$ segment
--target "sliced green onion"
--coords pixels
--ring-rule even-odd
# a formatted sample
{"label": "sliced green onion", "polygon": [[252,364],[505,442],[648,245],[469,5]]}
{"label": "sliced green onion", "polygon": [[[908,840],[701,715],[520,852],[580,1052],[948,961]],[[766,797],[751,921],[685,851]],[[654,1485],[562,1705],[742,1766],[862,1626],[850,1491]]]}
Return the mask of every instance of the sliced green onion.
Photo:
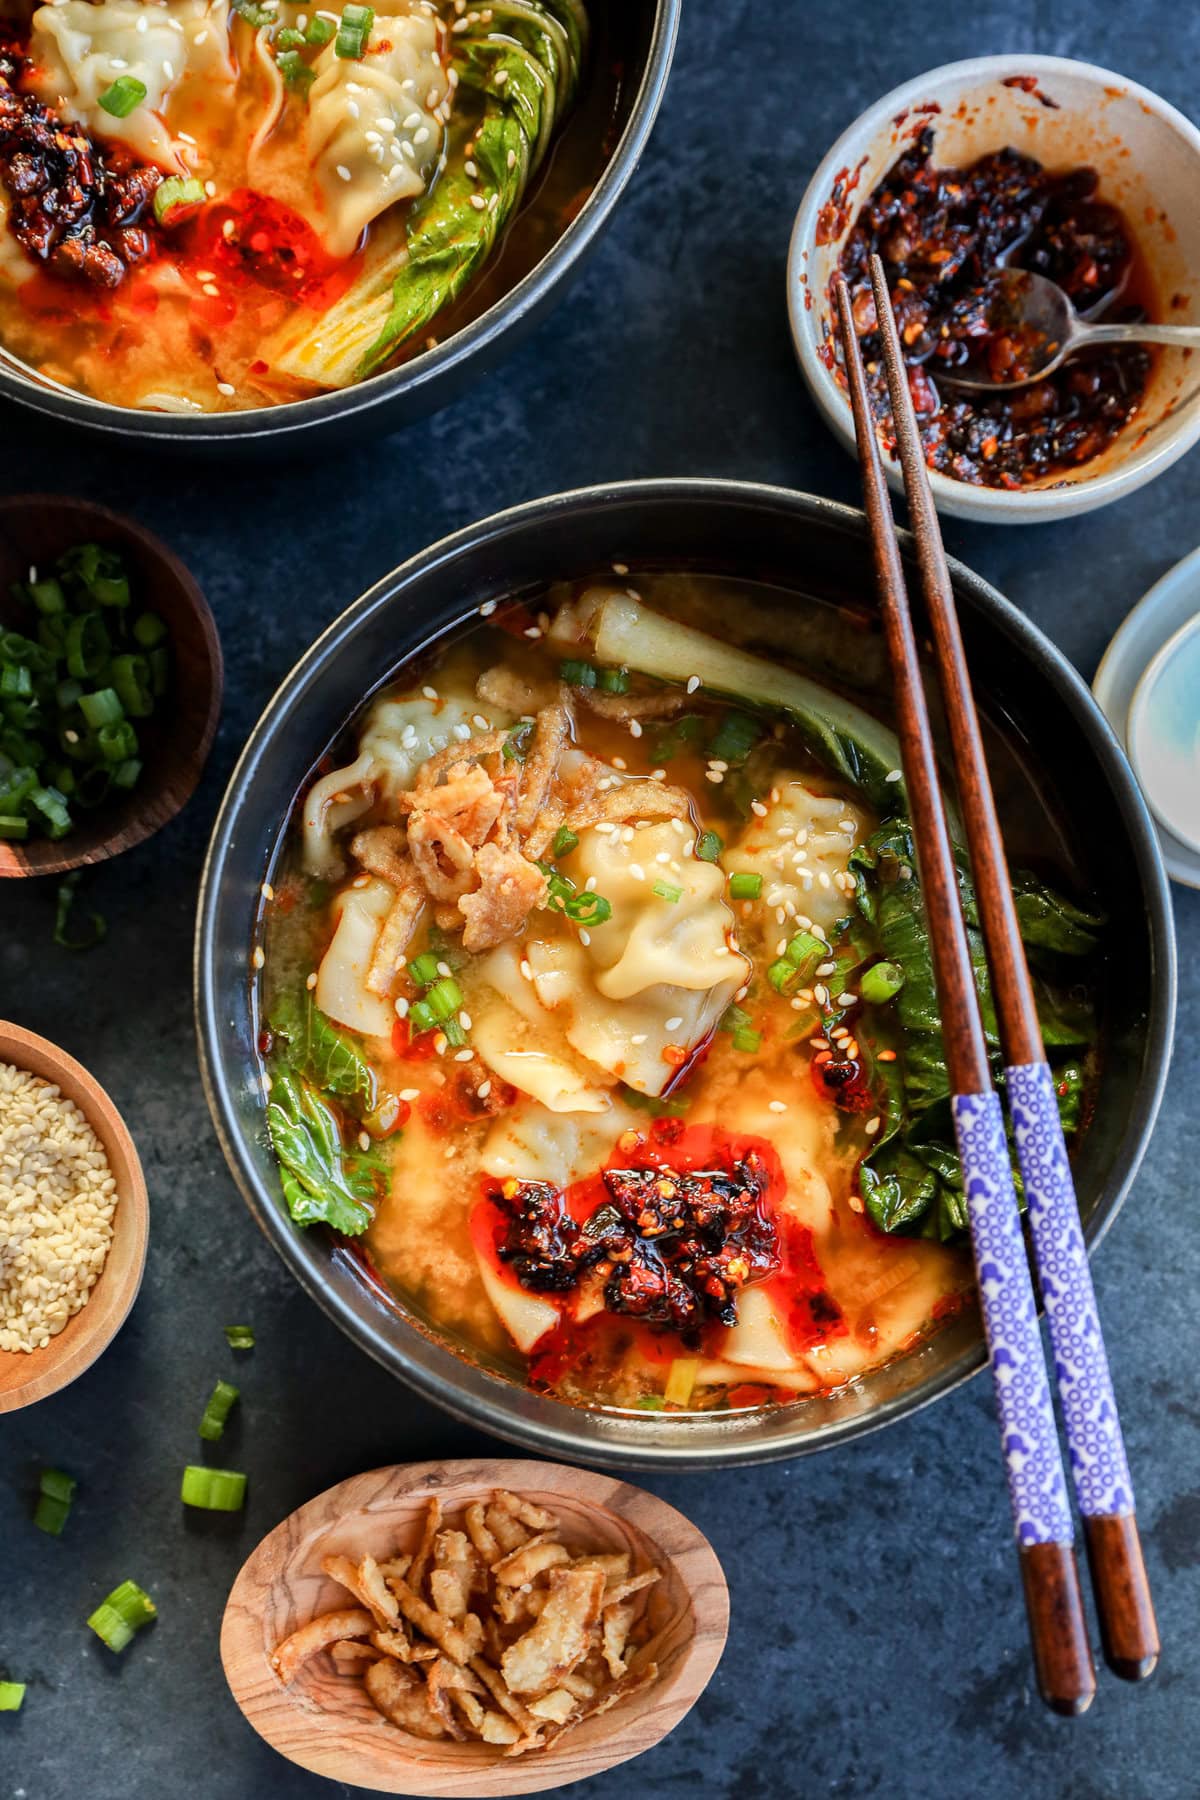
{"label": "sliced green onion", "polygon": [[708,757],[732,764],[743,760],[762,736],[762,728],[757,720],[743,713],[731,712],[723,718],[710,744]]}
{"label": "sliced green onion", "polygon": [[305,40],[310,46],[319,47],[325,45],[334,35],[336,28],[333,21],[314,13],[305,30]]}
{"label": "sliced green onion", "polygon": [[[161,182],[154,193],[153,205],[156,222],[169,230],[194,215],[205,203],[207,196],[203,183],[199,179],[177,176],[169,176]],[[126,583],[126,604],[128,601],[128,587]]]}
{"label": "sliced green onion", "polygon": [[196,1465],[187,1465],[184,1470],[180,1493],[181,1500],[186,1505],[206,1510],[233,1512],[241,1510],[244,1503],[247,1478],[244,1473]]}
{"label": "sliced green onion", "polygon": [[230,1411],[239,1398],[239,1388],[219,1378],[206,1404],[198,1429],[199,1435],[207,1441],[218,1441],[222,1436]]}
{"label": "sliced green onion", "polygon": [[167,633],[163,620],[154,612],[142,612],[133,623],[132,634],[137,643],[145,649],[151,649],[165,640]]}
{"label": "sliced green onion", "polygon": [[455,1015],[463,1004],[463,994],[456,981],[450,976],[438,980],[425,996],[425,1003],[438,1021],[444,1021]]}
{"label": "sliced green onion", "polygon": [[0,699],[13,699],[30,698],[33,694],[33,681],[31,669],[25,664],[3,663],[0,667]]}
{"label": "sliced green onion", "polygon": [[905,977],[903,969],[895,963],[883,961],[875,964],[864,972],[859,983],[861,997],[864,1001],[874,1004],[882,1004],[892,999],[904,985]]}
{"label": "sliced green onion", "polygon": [[406,1016],[412,1035],[419,1035],[435,1027],[438,1022],[436,1016],[424,1000],[412,1003]]}
{"label": "sliced green onion", "polygon": [[665,1402],[662,1395],[654,1394],[650,1394],[639,1397],[634,1404],[639,1411],[658,1412],[664,1410]]}
{"label": "sliced green onion", "polygon": [[789,941],[785,953],[788,960],[798,971],[811,973],[829,954],[829,946],[809,931],[803,929]]}
{"label": "sliced green onion", "polygon": [[11,841],[22,841],[29,837],[29,822],[26,817],[0,812],[0,839]]}
{"label": "sliced green onion", "polygon": [[248,1350],[253,1348],[255,1343],[255,1336],[253,1328],[247,1325],[226,1325],[223,1329],[230,1348],[236,1350]]}
{"label": "sliced green onion", "polygon": [[[296,91],[306,90],[316,78],[312,67],[300,53],[299,48],[283,48],[276,56],[277,65],[288,87]],[[301,33],[293,33],[302,43],[305,41]]]}
{"label": "sliced green onion", "polygon": [[718,859],[724,846],[721,837],[714,831],[704,831],[697,838],[695,848],[695,855],[701,860],[715,863]]}
{"label": "sliced green onion", "polygon": [[110,1649],[118,1653],[124,1650],[137,1632],[154,1618],[157,1610],[151,1598],[134,1581],[126,1580],[111,1592],[87,1620],[88,1625]]}
{"label": "sliced green onion", "polygon": [[608,920],[612,913],[611,901],[597,893],[584,890],[571,895],[563,904],[563,913],[575,922],[587,927],[600,925]]}
{"label": "sliced green onion", "polygon": [[656,880],[653,885],[653,892],[657,897],[676,905],[683,897],[683,887],[660,880]]}
{"label": "sliced green onion", "polygon": [[298,49],[304,46],[307,41],[304,31],[291,27],[285,27],[276,34],[275,44],[279,49],[288,50]]}
{"label": "sliced green onion", "polygon": [[232,0],[233,9],[253,27],[257,29],[273,25],[277,19],[276,7],[258,4],[256,0]]}
{"label": "sliced green onion", "polygon": [[590,664],[581,660],[565,660],[560,665],[559,674],[562,681],[570,686],[584,688],[594,688],[597,684],[597,670]]}
{"label": "sliced green onion", "polygon": [[51,839],[58,840],[71,830],[72,822],[65,796],[57,788],[38,785],[29,794],[29,802],[42,816],[47,834]]}
{"label": "sliced green onion", "polygon": [[599,671],[598,684],[600,690],[612,694],[623,695],[628,693],[631,685],[629,671],[624,668],[610,668]]}
{"label": "sliced green onion", "polygon": [[112,781],[114,786],[129,790],[135,786],[142,772],[143,764],[137,757],[130,757],[120,762],[112,771]]}
{"label": "sliced green onion", "polygon": [[749,1028],[752,1024],[751,1016],[735,1004],[731,1004],[726,1010],[718,1024],[718,1029],[724,1032],[733,1032],[742,1028]]}
{"label": "sliced green onion", "polygon": [[98,105],[113,117],[125,118],[147,98],[147,87],[138,78],[122,73],[98,98]]}
{"label": "sliced green onion", "polygon": [[740,1027],[734,1031],[732,1038],[733,1048],[740,1052],[750,1054],[756,1053],[760,1050],[762,1042],[762,1033],[758,1031]]}
{"label": "sliced green onion", "polygon": [[67,629],[64,646],[68,672],[73,678],[86,679],[98,673],[110,651],[110,639],[99,613],[86,613],[71,619]]}
{"label": "sliced green onion", "polygon": [[763,876],[757,873],[739,872],[730,876],[729,887],[731,899],[752,900],[760,897],[763,884]]}
{"label": "sliced green onion", "polygon": [[75,896],[83,871],[76,869],[63,878],[57,889],[56,917],[53,940],[58,946],[74,950],[83,950],[93,948],[104,939],[107,933],[107,924],[104,916],[94,911],[89,913],[90,931],[88,935],[81,937],[68,936],[68,923]]}
{"label": "sliced green onion", "polygon": [[505,760],[514,760],[523,761],[527,753],[533,729],[532,721],[525,721],[512,729],[506,738],[502,747],[502,755]]}
{"label": "sliced green onion", "polygon": [[419,955],[408,964],[408,974],[419,987],[426,988],[431,986],[439,980],[438,958],[428,951]]}
{"label": "sliced green onion", "polygon": [[9,1681],[0,1681],[0,1712],[15,1712],[20,1710],[26,1691],[27,1684]]}
{"label": "sliced green onion", "polygon": [[466,1033],[456,1017],[452,1017],[444,1021],[442,1027],[448,1046],[457,1049],[464,1047],[467,1042]]}
{"label": "sliced green onion", "polygon": [[788,987],[798,976],[797,968],[785,957],[773,962],[767,969],[767,978],[773,988],[780,993],[785,993]]}
{"label": "sliced green onion", "polygon": [[557,859],[569,854],[578,846],[579,836],[565,825],[559,827],[552,844],[552,854]]}
{"label": "sliced green onion", "polygon": [[134,756],[138,746],[136,731],[127,719],[122,719],[115,723],[103,725],[97,733],[97,742],[104,761],[109,764],[117,765]]}
{"label": "sliced green onion", "polygon": [[52,615],[62,613],[66,607],[66,600],[61,583],[54,577],[28,584],[28,592],[38,612],[44,615]]}
{"label": "sliced green onion", "polygon": [[34,1514],[34,1523],[41,1530],[51,1535],[60,1535],[69,1515],[72,1500],[78,1481],[61,1471],[48,1469],[42,1471],[40,1478],[40,1492]]}
{"label": "sliced green onion", "polygon": [[343,59],[359,59],[364,55],[369,39],[375,16],[372,8],[360,4],[348,3],[343,8],[335,42],[335,55]]}
{"label": "sliced green onion", "polygon": [[95,729],[120,721],[124,716],[124,710],[119,696],[112,686],[102,688],[92,693],[82,694],[78,704],[86,722]]}

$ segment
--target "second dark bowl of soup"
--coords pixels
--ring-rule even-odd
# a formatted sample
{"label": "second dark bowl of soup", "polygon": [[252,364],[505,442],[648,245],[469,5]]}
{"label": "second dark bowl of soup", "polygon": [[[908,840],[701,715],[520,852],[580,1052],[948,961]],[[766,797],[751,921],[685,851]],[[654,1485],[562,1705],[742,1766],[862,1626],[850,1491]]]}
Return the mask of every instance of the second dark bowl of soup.
{"label": "second dark bowl of soup", "polygon": [[[913,865],[862,515],[828,502],[737,482],[671,481],[585,491],[537,502],[470,528],[397,569],[329,628],[276,694],[236,769],[213,835],[197,927],[197,1010],[205,1083],[225,1153],[253,1214],[299,1280],[357,1344],[441,1406],[539,1451],[628,1466],[740,1463],[813,1451],[889,1421],[942,1394],[984,1364]],[[1169,1053],[1175,973],[1166,884],[1146,813],[1115,743],[1075,673],[1026,619],[967,569],[952,568],[1089,1241],[1095,1244],[1128,1189],[1156,1115]]]}
{"label": "second dark bowl of soup", "polygon": [[[0,183],[0,394],[53,419],[133,441],[224,455],[352,438],[401,425],[448,402],[541,319],[599,238],[643,153],[666,85],[682,0],[517,0],[470,11],[453,0],[399,0],[393,9],[351,8],[370,23],[360,42],[339,13],[295,14],[288,0],[233,7],[224,0],[182,0],[172,16],[147,0],[100,8],[65,0],[0,26],[0,80],[20,110],[17,131],[52,195],[61,175],[41,168],[50,134],[69,126],[84,201],[79,218],[62,219],[51,205],[20,214]],[[95,68],[109,57],[121,74],[112,93],[95,98]]]}

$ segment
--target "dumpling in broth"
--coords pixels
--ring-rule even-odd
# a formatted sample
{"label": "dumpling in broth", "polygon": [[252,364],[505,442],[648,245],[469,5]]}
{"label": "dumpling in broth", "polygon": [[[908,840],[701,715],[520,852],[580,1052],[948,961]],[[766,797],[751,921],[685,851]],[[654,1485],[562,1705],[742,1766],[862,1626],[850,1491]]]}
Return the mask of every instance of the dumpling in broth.
{"label": "dumpling in broth", "polygon": [[[28,84],[37,97],[102,140],[121,142],[143,160],[170,173],[185,174],[189,170],[182,143],[173,137],[163,113],[168,97],[185,78],[232,85],[236,76],[230,53],[227,0],[68,0],[56,0],[33,13],[30,47],[33,68]],[[101,107],[100,98],[123,75],[141,82],[146,91],[145,98],[122,118]]]}
{"label": "dumpling in broth", "polygon": [[850,852],[871,830],[866,812],[845,797],[818,794],[797,775],[781,774],[775,780],[765,812],[753,815],[737,843],[728,852],[725,859],[729,873],[760,873],[764,880],[756,909],[779,925],[803,917],[827,932],[851,909],[837,880],[845,871]]}
{"label": "dumpling in broth", "polygon": [[[567,1042],[590,1061],[644,1094],[660,1095],[680,1064],[666,1053],[691,1049],[712,1030],[749,971],[749,963],[730,944],[735,919],[723,899],[724,877],[715,865],[699,860],[690,846],[695,834],[667,821],[640,827],[628,841],[619,828],[592,827],[582,833],[578,849],[560,865],[582,889],[589,883],[612,904],[612,917],[575,937],[563,933],[528,936],[525,948],[539,1002],[557,1017]],[[656,880],[671,896],[655,893]]]}
{"label": "dumpling in broth", "polygon": [[414,198],[424,191],[441,153],[445,129],[440,109],[449,91],[448,77],[439,56],[440,25],[433,16],[376,16],[363,59],[338,58],[334,41],[327,45],[314,64],[315,80],[309,93],[307,141],[320,206],[301,206],[332,256],[349,256],[367,224],[395,202]]}

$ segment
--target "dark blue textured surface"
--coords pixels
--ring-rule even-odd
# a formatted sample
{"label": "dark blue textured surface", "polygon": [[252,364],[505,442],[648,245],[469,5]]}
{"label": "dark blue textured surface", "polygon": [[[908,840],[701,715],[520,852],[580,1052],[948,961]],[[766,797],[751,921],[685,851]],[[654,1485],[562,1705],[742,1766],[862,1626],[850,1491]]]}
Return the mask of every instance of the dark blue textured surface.
{"label": "dark blue textured surface", "polygon": [[[924,67],[980,51],[1035,50],[1095,59],[1191,108],[1200,21],[1164,0],[1123,8],[1057,0],[930,10],[899,0],[817,11],[792,0],[691,0],[668,98],[648,156],[604,245],[566,304],[520,352],[451,410],[386,442],[276,468],[198,469],[60,441],[12,410],[0,413],[3,486],[82,492],[125,508],[161,532],[195,569],[219,618],[230,677],[221,734],[201,791],[181,820],[91,884],[113,927],[105,949],[78,959],[50,947],[53,891],[29,882],[0,893],[0,1008],[83,1057],[126,1111],[147,1168],[154,1217],[147,1280],[129,1325],[101,1363],[64,1394],[0,1425],[0,1672],[31,1683],[23,1714],[0,1718],[0,1800],[173,1800],[198,1789],[226,1800],[317,1800],[335,1788],[286,1765],[253,1736],[227,1695],[216,1654],[217,1625],[230,1580],[254,1541],[291,1508],[332,1482],[377,1463],[472,1451],[482,1444],[366,1363],[299,1292],[253,1231],[219,1154],[198,1083],[191,1026],[190,941],[196,882],[209,823],[238,746],[275,682],[325,622],[383,571],[446,530],[517,500],[577,483],[637,475],[708,472],[774,480],[855,501],[856,474],[811,410],[791,360],[781,289],[788,228],[811,169],[843,126],[878,94]],[[834,1456],[758,1471],[647,1482],[695,1518],[724,1560],[734,1599],[729,1650],[708,1693],[677,1734],[636,1764],[587,1786],[590,1800],[637,1794],[758,1800],[795,1795],[954,1800],[1182,1800],[1199,1789],[1200,1403],[1195,1372],[1198,1253],[1194,1137],[1200,1082],[1200,902],[1176,889],[1183,968],[1179,1041],[1165,1109],[1136,1188],[1095,1267],[1166,1647],[1161,1671],[1144,1690],[1104,1676],[1092,1714],[1073,1724],[1046,1715],[1034,1696],[988,1383],[979,1380],[929,1411]],[[1196,541],[1200,461],[1195,455],[1126,503],[1082,520],[1017,532],[948,523],[947,543],[1044,625],[1088,677],[1127,607]],[[248,1511],[231,1521],[188,1518],[174,1496],[213,1376],[231,1371],[219,1327],[241,1317],[255,1322],[259,1347],[239,1368],[245,1403],[228,1439],[228,1462],[252,1473]],[[157,1595],[160,1620],[120,1661],[81,1626],[99,1596],[130,1575]],[[84,1486],[61,1542],[29,1528],[30,1489],[43,1462],[77,1472]]]}

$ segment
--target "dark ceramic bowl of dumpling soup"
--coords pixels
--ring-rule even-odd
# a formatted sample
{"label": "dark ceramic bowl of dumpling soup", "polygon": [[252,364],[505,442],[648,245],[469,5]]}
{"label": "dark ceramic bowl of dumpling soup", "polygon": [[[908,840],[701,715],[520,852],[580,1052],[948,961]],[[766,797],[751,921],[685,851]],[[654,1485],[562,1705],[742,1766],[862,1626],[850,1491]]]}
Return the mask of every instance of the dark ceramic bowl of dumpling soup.
{"label": "dark ceramic bowl of dumpling soup", "polygon": [[[908,821],[862,515],[831,503],[740,483],[672,480],[585,491],[533,503],[462,532],[392,573],[330,627],[285,682],[247,744],[214,829],[197,929],[197,1010],[205,1080],[223,1148],[252,1213],[298,1279],[357,1344],[452,1413],[544,1452],[622,1465],[707,1465],[785,1456],[838,1443],[941,1395],[984,1364],[921,896]],[[980,698],[1017,898],[1088,1237],[1095,1244],[1131,1183],[1159,1102],[1170,1042],[1175,974],[1165,880],[1145,808],[1090,696],[1054,647],[980,578],[958,565],[952,573]]]}
{"label": "dark ceramic bowl of dumpling soup", "polygon": [[56,419],[139,440],[223,451],[389,428],[445,402],[546,311],[612,213],[645,145],[667,79],[681,0],[502,0],[470,10],[453,0],[392,0],[374,8],[338,0],[329,8],[282,0],[49,0],[0,20],[0,86],[22,178],[0,174],[0,393]]}

